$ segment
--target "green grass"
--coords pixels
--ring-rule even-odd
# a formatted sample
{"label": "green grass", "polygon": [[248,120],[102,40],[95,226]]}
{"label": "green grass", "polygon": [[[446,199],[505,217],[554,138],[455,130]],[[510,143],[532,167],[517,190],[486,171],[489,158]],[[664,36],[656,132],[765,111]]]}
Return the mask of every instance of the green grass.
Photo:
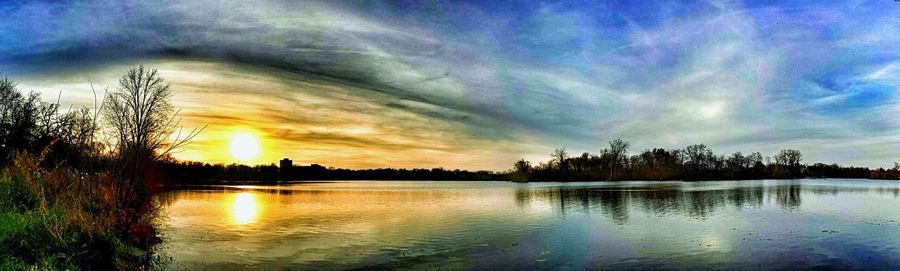
{"label": "green grass", "polygon": [[0,250],[1,260],[0,269],[5,270],[26,270],[30,269],[49,270],[77,270],[74,259],[68,252],[77,247],[77,235],[69,235],[65,232],[68,236],[62,238],[52,237],[46,229],[48,223],[57,226],[62,223],[64,209],[54,208],[46,213],[31,211],[27,211],[23,213],[13,212],[5,212],[0,215],[0,239],[1,246]]}

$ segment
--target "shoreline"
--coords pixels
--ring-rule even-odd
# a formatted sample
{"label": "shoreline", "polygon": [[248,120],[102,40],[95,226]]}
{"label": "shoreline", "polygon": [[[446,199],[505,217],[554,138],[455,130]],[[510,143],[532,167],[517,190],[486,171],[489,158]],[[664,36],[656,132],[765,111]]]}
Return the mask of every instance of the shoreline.
{"label": "shoreline", "polygon": [[227,180],[205,181],[194,183],[178,183],[166,185],[163,187],[172,188],[184,188],[208,186],[249,185],[271,185],[294,184],[318,184],[348,182],[498,182],[523,183],[605,183],[628,182],[690,182],[688,183],[703,182],[734,181],[791,180],[856,180],[879,181],[900,181],[892,179],[864,178],[830,177],[816,177],[814,178],[776,178],[754,179],[719,179],[697,180],[647,180],[643,179],[623,180],[583,180],[561,181],[527,181],[527,182],[508,180],[445,180],[423,179],[346,179],[320,180],[302,180],[280,181],[235,181]]}

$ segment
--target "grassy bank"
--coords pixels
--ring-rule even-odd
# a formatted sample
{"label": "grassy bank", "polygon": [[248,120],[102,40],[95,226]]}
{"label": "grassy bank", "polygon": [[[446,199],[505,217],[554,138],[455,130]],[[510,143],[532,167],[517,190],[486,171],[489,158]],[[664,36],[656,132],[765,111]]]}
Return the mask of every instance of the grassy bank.
{"label": "grassy bank", "polygon": [[154,245],[160,242],[152,223],[157,215],[149,199],[159,182],[158,173],[152,171],[156,163],[174,149],[186,143],[203,128],[197,129],[181,137],[175,110],[170,103],[172,91],[155,70],[139,66],[126,71],[119,81],[118,87],[96,101],[93,109],[88,108],[61,110],[59,104],[43,102],[37,93],[19,91],[10,79],[0,79],[0,270],[138,270],[149,268]]}
{"label": "grassy bank", "polygon": [[70,168],[62,167],[51,169],[40,168],[42,157],[20,152],[0,174],[0,245],[0,270],[134,270],[148,266],[152,247],[158,240],[151,224],[154,214],[148,206],[134,208],[134,195],[125,191],[108,173],[85,174]]}

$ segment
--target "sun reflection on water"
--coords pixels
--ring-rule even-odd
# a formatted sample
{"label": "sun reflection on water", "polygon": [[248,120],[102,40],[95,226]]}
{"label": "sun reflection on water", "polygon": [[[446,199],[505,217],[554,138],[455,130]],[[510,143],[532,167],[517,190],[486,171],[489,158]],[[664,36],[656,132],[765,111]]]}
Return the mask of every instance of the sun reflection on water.
{"label": "sun reflection on water", "polygon": [[247,192],[241,192],[236,195],[231,207],[232,215],[235,224],[242,225],[252,224],[258,216],[259,212],[259,205],[255,194]]}

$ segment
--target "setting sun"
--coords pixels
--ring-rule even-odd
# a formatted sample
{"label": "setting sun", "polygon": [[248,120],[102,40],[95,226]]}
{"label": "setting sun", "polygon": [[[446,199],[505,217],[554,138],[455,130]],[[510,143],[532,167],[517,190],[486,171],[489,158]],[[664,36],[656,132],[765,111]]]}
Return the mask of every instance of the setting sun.
{"label": "setting sun", "polygon": [[230,147],[231,153],[234,158],[238,160],[244,161],[253,159],[257,157],[260,151],[260,146],[259,141],[254,135],[247,133],[236,133],[232,138]]}

